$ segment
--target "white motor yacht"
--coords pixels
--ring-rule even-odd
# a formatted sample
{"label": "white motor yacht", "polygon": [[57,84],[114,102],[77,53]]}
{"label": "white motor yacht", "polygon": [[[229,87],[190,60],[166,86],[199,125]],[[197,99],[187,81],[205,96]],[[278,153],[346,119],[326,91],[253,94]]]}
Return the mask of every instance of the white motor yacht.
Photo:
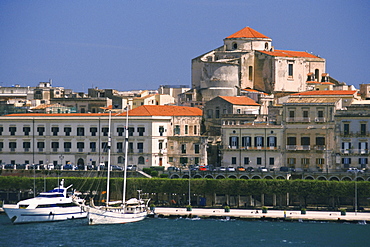
{"label": "white motor yacht", "polygon": [[20,201],[16,205],[4,204],[3,209],[7,215],[14,224],[37,222],[44,222],[59,221],[63,220],[85,218],[87,217],[87,213],[82,210],[78,202],[82,203],[82,200],[80,200],[73,195],[68,197],[67,191],[72,185],[64,188],[64,179],[62,179],[59,187],[57,187],[49,191],[40,193],[37,197]]}

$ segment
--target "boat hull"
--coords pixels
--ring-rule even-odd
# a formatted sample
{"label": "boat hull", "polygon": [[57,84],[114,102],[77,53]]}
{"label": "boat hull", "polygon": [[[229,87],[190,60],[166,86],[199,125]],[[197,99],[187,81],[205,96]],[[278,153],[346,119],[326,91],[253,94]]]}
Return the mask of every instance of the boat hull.
{"label": "boat hull", "polygon": [[79,219],[87,217],[87,213],[82,210],[79,206],[73,207],[61,208],[63,207],[46,208],[26,209],[22,209],[9,205],[4,205],[3,209],[11,221],[15,224],[27,223],[40,222],[49,222],[66,220],[73,219]]}
{"label": "boat hull", "polygon": [[90,207],[88,207],[85,209],[88,213],[88,219],[89,225],[108,224],[122,224],[135,222],[140,221],[145,219],[147,215],[147,211],[135,213],[124,213],[123,211],[119,210],[107,210],[96,208]]}

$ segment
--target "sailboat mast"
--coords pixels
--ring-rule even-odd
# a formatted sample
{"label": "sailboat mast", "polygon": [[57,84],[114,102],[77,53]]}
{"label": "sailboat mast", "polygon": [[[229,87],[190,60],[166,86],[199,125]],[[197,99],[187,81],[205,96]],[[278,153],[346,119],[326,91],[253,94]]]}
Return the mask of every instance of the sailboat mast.
{"label": "sailboat mast", "polygon": [[108,138],[108,157],[107,174],[107,188],[106,205],[109,206],[109,202],[110,188],[110,171],[111,153],[111,112],[109,109],[109,115]]}
{"label": "sailboat mast", "polygon": [[124,174],[123,191],[123,195],[122,200],[123,204],[125,203],[126,199],[126,184],[127,172],[128,154],[128,128],[129,130],[128,123],[128,117],[129,105],[127,105],[126,110],[126,118],[125,135],[125,155],[124,170]]}

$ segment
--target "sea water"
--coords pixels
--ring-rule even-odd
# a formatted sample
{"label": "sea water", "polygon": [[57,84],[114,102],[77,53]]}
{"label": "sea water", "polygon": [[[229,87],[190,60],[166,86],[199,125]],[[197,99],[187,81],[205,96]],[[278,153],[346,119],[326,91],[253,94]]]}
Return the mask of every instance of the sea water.
{"label": "sea water", "polygon": [[36,223],[17,225],[12,225],[10,221],[5,214],[0,214],[0,246],[141,246],[262,246],[364,246],[369,246],[370,225],[342,223],[310,222],[282,222],[260,221],[226,220],[204,219],[187,219],[183,218],[175,219],[149,218],[140,222],[118,225],[99,225],[87,226],[87,219],[45,223]]}

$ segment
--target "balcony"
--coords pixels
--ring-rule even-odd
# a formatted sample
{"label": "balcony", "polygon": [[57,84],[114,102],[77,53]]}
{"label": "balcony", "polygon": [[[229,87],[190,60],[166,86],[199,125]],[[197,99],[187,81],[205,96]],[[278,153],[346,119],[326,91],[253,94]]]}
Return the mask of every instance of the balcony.
{"label": "balcony", "polygon": [[299,123],[310,122],[311,121],[310,118],[306,117],[288,117],[287,119],[286,117],[286,122],[293,123]]}
{"label": "balcony", "polygon": [[83,148],[78,148],[78,152],[83,152]]}
{"label": "balcony", "polygon": [[316,117],[315,120],[315,122],[326,122],[326,119],[322,117]]}
{"label": "balcony", "polygon": [[117,153],[123,153],[123,149],[121,148],[117,150]]}
{"label": "balcony", "polygon": [[29,148],[24,148],[24,152],[29,152]]}
{"label": "balcony", "polygon": [[66,152],[70,152],[70,148],[64,148],[65,153]]}
{"label": "balcony", "polygon": [[326,146],[324,145],[315,145],[314,148],[314,150],[321,151],[322,151],[326,150]]}
{"label": "balcony", "polygon": [[52,152],[58,152],[58,148],[52,148]]}
{"label": "balcony", "polygon": [[91,152],[96,152],[96,148],[91,148]]}
{"label": "balcony", "polygon": [[352,155],[366,155],[370,153],[368,149],[340,149],[341,154]]}

